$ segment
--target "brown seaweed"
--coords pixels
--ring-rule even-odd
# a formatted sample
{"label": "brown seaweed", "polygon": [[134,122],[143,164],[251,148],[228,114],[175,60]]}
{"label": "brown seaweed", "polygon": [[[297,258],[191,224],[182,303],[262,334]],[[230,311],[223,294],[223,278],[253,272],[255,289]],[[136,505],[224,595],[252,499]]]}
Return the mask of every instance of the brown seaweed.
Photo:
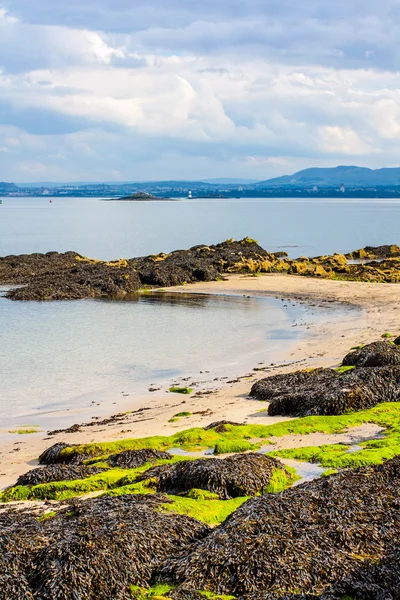
{"label": "brown seaweed", "polygon": [[140,467],[148,463],[154,463],[160,460],[172,460],[172,455],[167,452],[159,451],[152,449],[142,449],[140,450],[127,450],[110,456],[107,460],[111,466],[127,469],[132,469]]}
{"label": "brown seaweed", "polygon": [[22,475],[18,479],[15,485],[36,485],[53,482],[62,481],[68,481],[86,478],[97,474],[103,471],[103,469],[94,466],[78,465],[49,465],[44,467],[33,469]]}
{"label": "brown seaweed", "polygon": [[346,355],[342,361],[343,366],[372,367],[379,367],[389,365],[400,365],[400,348],[386,341],[378,341],[364,346],[353,351]]}
{"label": "brown seaweed", "polygon": [[400,532],[400,458],[395,458],[382,465],[360,468],[312,481],[290,489],[278,495],[269,494],[247,501],[203,540],[167,559],[158,574],[161,580],[199,590],[205,589],[222,594],[242,595],[267,592],[273,597],[280,598],[297,590],[299,594],[319,594],[321,590],[352,575],[370,558],[375,564],[383,560],[388,549],[397,542]]}
{"label": "brown seaweed", "polygon": [[213,458],[183,461],[171,466],[167,469],[160,472],[157,487],[157,491],[172,494],[180,494],[195,489],[205,490],[217,494],[222,500],[244,496],[252,496],[263,491],[268,485],[274,472],[278,469],[285,470],[282,464],[276,459],[260,454],[251,453],[247,454],[238,454],[222,459]]}
{"label": "brown seaweed", "polygon": [[277,415],[305,416],[316,415],[338,415],[349,411],[364,410],[383,402],[397,402],[400,397],[400,365],[394,366],[357,368],[340,374],[330,369],[320,369],[309,372],[300,372],[284,375],[277,375],[260,380],[253,385],[250,395],[258,399],[269,400],[268,414],[272,416]]}
{"label": "brown seaweed", "polygon": [[165,515],[156,509],[169,500],[161,496],[134,496],[105,497],[73,502],[66,508],[60,508],[52,518],[40,520],[26,514],[13,513],[13,524],[8,517],[0,520],[0,597],[9,600],[69,600],[73,599],[98,600],[127,600],[131,598],[130,585],[149,585],[154,568],[164,559],[182,549],[188,544],[200,539],[210,531],[206,526],[188,517],[169,513]]}

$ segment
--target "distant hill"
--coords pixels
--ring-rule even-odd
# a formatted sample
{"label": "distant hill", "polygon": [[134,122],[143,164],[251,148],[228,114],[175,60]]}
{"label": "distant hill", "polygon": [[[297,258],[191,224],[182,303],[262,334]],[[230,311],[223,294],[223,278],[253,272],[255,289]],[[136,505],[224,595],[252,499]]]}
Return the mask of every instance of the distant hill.
{"label": "distant hill", "polygon": [[6,192],[17,191],[18,189],[17,187],[14,183],[0,182],[0,192]]}
{"label": "distant hill", "polygon": [[385,168],[373,170],[368,168],[353,166],[340,166],[332,168],[311,168],[300,171],[294,174],[280,177],[258,182],[255,187],[259,188],[280,187],[301,187],[308,186],[327,187],[344,185],[368,187],[369,186],[381,186],[400,185],[400,168]]}

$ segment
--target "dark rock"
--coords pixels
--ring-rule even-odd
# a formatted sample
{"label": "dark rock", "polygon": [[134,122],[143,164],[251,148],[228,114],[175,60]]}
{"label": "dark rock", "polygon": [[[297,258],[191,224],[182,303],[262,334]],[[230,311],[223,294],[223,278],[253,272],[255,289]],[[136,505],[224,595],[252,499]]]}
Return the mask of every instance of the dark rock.
{"label": "dark rock", "polygon": [[140,467],[148,463],[154,463],[160,460],[172,460],[172,455],[168,453],[151,449],[143,449],[141,450],[129,450],[113,455],[108,458],[108,461],[111,466],[128,469],[132,469]]}
{"label": "dark rock", "polygon": [[51,465],[31,470],[19,477],[15,485],[35,485],[52,482],[82,479],[101,473],[104,470],[97,467],[81,465]]}
{"label": "dark rock", "polygon": [[400,348],[386,341],[379,341],[364,346],[351,352],[344,357],[343,362],[343,366],[372,367],[378,367],[388,365],[400,365]]}
{"label": "dark rock", "polygon": [[65,449],[71,447],[76,446],[76,444],[68,444],[59,442],[46,449],[39,457],[38,460],[39,464],[44,465],[63,464],[70,463],[77,464],[81,464],[85,457],[83,457],[80,455],[63,455],[62,452]]}
{"label": "dark rock", "polygon": [[271,457],[260,454],[252,453],[248,454],[237,454],[224,459],[217,459],[213,458],[183,461],[173,465],[168,469],[160,473],[157,488],[158,492],[165,492],[171,494],[177,494],[195,489],[205,490],[218,495],[220,499],[226,499],[243,496],[251,496],[261,492],[267,487],[274,472],[278,469],[285,471],[284,466],[277,460]]}

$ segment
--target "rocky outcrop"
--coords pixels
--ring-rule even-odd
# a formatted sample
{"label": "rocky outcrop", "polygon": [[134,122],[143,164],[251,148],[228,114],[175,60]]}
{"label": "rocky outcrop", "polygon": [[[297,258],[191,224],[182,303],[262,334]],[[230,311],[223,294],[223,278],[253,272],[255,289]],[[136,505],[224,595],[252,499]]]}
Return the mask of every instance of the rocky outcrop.
{"label": "rocky outcrop", "polygon": [[[11,284],[24,286],[7,292],[7,297],[14,300],[54,300],[92,298],[107,296],[121,296],[133,293],[143,287],[166,287],[201,281],[212,281],[231,273],[284,273],[292,275],[349,280],[349,281],[388,282],[395,283],[400,282],[400,251],[398,246],[384,246],[377,248],[366,247],[365,252],[368,256],[384,257],[379,263],[375,260],[358,264],[349,264],[346,255],[336,254],[311,258],[303,256],[292,260],[284,252],[270,253],[262,248],[254,239],[246,238],[240,241],[228,240],[215,246],[199,245],[186,250],[179,250],[166,254],[162,253],[143,257],[106,262],[87,258],[74,252],[23,255],[0,258],[0,285]],[[359,255],[363,252],[359,250],[350,255]]]}
{"label": "rocky outcrop", "polygon": [[367,409],[383,402],[396,402],[400,400],[400,350],[398,346],[386,341],[379,341],[357,349],[347,354],[343,360],[342,368],[338,370],[321,368],[276,375],[262,379],[253,384],[250,393],[251,397],[269,402],[268,411],[269,416],[284,415],[292,416],[331,415],[339,415],[347,412]]}
{"label": "rocky outcrop", "polygon": [[365,247],[346,254],[346,258],[354,260],[377,259],[383,259],[387,258],[400,257],[400,246],[396,245],[384,245],[376,247],[368,246]]}

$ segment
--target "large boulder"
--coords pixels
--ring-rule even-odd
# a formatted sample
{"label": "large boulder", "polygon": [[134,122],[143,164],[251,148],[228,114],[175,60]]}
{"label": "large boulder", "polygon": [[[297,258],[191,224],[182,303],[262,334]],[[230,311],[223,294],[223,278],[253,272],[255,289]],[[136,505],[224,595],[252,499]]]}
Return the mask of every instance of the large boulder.
{"label": "large boulder", "polygon": [[340,374],[330,369],[319,369],[314,374],[305,372],[283,375],[279,375],[264,379],[253,385],[251,395],[256,398],[269,401],[268,414],[272,416],[279,415],[301,416],[322,415],[337,415],[352,411],[368,409],[382,402],[397,402],[400,398],[400,365],[394,366],[357,368]]}
{"label": "large boulder", "polygon": [[400,348],[386,341],[378,341],[364,346],[353,351],[346,355],[342,361],[343,366],[372,367],[379,367],[387,365],[400,365]]}
{"label": "large boulder", "polygon": [[261,454],[252,453],[248,454],[237,454],[224,459],[209,458],[180,462],[160,472],[157,488],[158,492],[165,492],[171,494],[177,494],[195,489],[206,490],[219,496],[222,500],[245,496],[252,496],[266,489],[274,473],[279,470],[285,473],[285,468],[279,460]]}

